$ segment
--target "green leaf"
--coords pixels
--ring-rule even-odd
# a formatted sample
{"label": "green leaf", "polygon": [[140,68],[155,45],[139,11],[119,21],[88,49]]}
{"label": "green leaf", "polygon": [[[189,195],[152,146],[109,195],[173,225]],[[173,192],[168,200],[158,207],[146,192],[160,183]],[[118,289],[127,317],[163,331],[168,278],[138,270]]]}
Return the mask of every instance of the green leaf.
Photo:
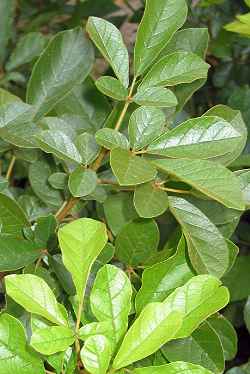
{"label": "green leaf", "polygon": [[178,102],[176,97],[172,91],[168,89],[161,87],[153,87],[143,88],[143,87],[138,89],[136,95],[134,95],[133,100],[136,104],[141,105],[157,107],[162,108],[166,107],[168,108],[177,106]]}
{"label": "green leaf", "polygon": [[215,331],[211,328],[209,324],[205,322],[194,331],[191,336],[183,339],[179,339],[170,342],[165,345],[162,349],[163,354],[170,362],[181,361],[187,362],[195,364],[200,365],[210,370],[215,374],[219,374],[223,372],[225,367],[224,358],[222,347],[220,340],[218,336]]}
{"label": "green leaf", "polygon": [[200,366],[189,363],[181,362],[176,362],[165,365],[157,366],[141,368],[138,368],[133,371],[133,374],[181,374],[179,373],[186,374],[213,374],[212,372]]}
{"label": "green leaf", "polygon": [[30,32],[19,39],[15,48],[12,52],[8,61],[5,67],[7,71],[13,70],[17,68],[22,65],[26,64],[30,62],[40,55],[47,43],[47,39],[42,33],[38,32]]}
{"label": "green leaf", "polygon": [[63,31],[54,36],[49,43],[34,66],[28,85],[27,92],[27,103],[34,105],[36,109],[36,121],[48,113],[63,97],[71,91],[74,86],[84,80],[91,70],[94,58],[93,50],[91,44],[80,27],[74,29]]}
{"label": "green leaf", "polygon": [[240,180],[242,193],[243,195],[243,199],[245,203],[247,208],[249,208],[250,206],[250,170],[243,170],[245,171],[240,171],[235,175],[238,175]]}
{"label": "green leaf", "polygon": [[46,216],[42,216],[37,219],[37,223],[35,227],[34,233],[36,242],[40,243],[46,247],[46,246],[48,242],[55,233],[57,226],[57,222],[55,216],[51,214],[50,214]]}
{"label": "green leaf", "polygon": [[207,160],[172,159],[172,160],[167,159],[165,160],[158,160],[154,162],[154,165],[162,171],[169,174],[173,177],[190,185],[194,188],[212,199],[213,199],[230,208],[240,210],[244,210],[245,208],[239,180],[230,170],[226,169],[223,165],[217,164]]}
{"label": "green leaf", "polygon": [[13,372],[20,374],[33,374],[34,372],[37,374],[45,374],[45,370],[42,362],[38,356],[37,356],[28,349],[26,341],[25,332],[22,324],[17,319],[5,313],[0,315],[0,341],[1,359],[0,374],[13,374]]}
{"label": "green leaf", "polygon": [[42,252],[41,245],[32,242],[27,240],[7,235],[0,235],[0,272],[11,271],[16,270],[21,268],[32,263],[41,256]]}
{"label": "green leaf", "polygon": [[12,27],[15,15],[15,0],[1,0],[0,5],[0,65],[2,65],[7,54],[7,46],[12,33]]}
{"label": "green leaf", "polygon": [[76,137],[75,142],[77,148],[80,155],[82,159],[82,163],[85,165],[91,164],[90,163],[95,160],[99,152],[99,147],[97,144],[93,135],[88,133],[83,133]]}
{"label": "green leaf", "polygon": [[124,87],[120,81],[113,77],[107,76],[103,76],[98,79],[95,83],[99,91],[106,95],[119,101],[126,101],[128,94],[128,90]]}
{"label": "green leaf", "polygon": [[140,217],[147,218],[151,218],[156,217],[164,213],[168,208],[168,197],[165,191],[163,191],[158,188],[152,183],[149,182],[136,187],[134,195],[134,203],[136,210]]}
{"label": "green leaf", "polygon": [[95,172],[93,170],[89,169],[83,169],[81,166],[77,168],[70,174],[68,183],[69,189],[72,195],[76,197],[83,197],[88,195],[92,193],[95,189],[97,185],[97,176]]}
{"label": "green leaf", "polygon": [[[249,296],[244,307],[244,320],[248,331],[250,331],[250,298]],[[230,343],[230,340],[229,341]]]}
{"label": "green leaf", "polygon": [[215,225],[194,205],[182,198],[170,196],[169,201],[170,209],[172,213],[181,226],[187,241],[189,257],[193,266],[198,273],[208,273],[218,277],[220,277],[228,270],[229,264],[229,249],[226,241]]}
{"label": "green leaf", "polygon": [[105,265],[98,271],[90,296],[91,308],[95,316],[100,322],[109,321],[110,325],[109,337],[111,342],[112,352],[113,352],[127,330],[128,322],[128,317],[131,307],[132,288],[129,279],[123,271],[112,265]]}
{"label": "green leaf", "polygon": [[116,238],[115,245],[115,252],[118,259],[127,265],[134,266],[142,265],[153,252],[157,249],[159,242],[159,230],[157,225],[154,220],[138,219],[127,224],[123,227],[119,233]]}
{"label": "green leaf", "polygon": [[0,106],[0,128],[1,130],[0,135],[4,128],[5,129],[10,129],[12,126],[19,125],[25,126],[27,123],[33,120],[35,112],[34,108],[30,105],[25,103],[18,99],[15,101],[10,101]]}
{"label": "green leaf", "polygon": [[81,359],[85,367],[89,373],[94,374],[102,374],[107,372],[111,358],[111,349],[110,344],[108,340],[105,336],[101,335],[94,335],[96,336],[89,337],[86,341],[80,353]]}
{"label": "green leaf", "polygon": [[22,236],[22,231],[25,226],[29,226],[28,220],[24,212],[15,200],[4,194],[0,193],[0,205],[1,207],[0,212],[0,216],[1,234],[8,234]]}
{"label": "green leaf", "polygon": [[76,291],[75,287],[73,283],[71,274],[68,271],[65,267],[62,261],[62,258],[60,254],[57,254],[50,257],[49,258],[49,264],[66,293],[70,295],[71,296],[75,295]]}
{"label": "green leaf", "polygon": [[60,172],[55,172],[57,173],[53,173],[48,179],[49,184],[55,189],[64,190],[67,183],[68,177],[66,173]]}
{"label": "green leaf", "polygon": [[121,82],[126,89],[129,83],[129,59],[128,52],[122,38],[120,31],[111,23],[103,19],[95,17],[89,17],[87,24],[86,29],[90,36],[92,40],[105,58],[109,63],[113,69],[116,75]]}
{"label": "green leaf", "polygon": [[107,320],[99,322],[94,322],[88,323],[83,326],[79,329],[79,338],[84,341],[90,337],[98,335],[103,335],[112,339],[113,327],[111,318]]}
{"label": "green leaf", "polygon": [[192,53],[188,52],[175,52],[162,58],[152,68],[147,74],[143,80],[140,87],[165,86],[173,86],[178,85],[184,83],[190,83],[199,79],[207,77],[209,66],[203,59],[196,55]]}
{"label": "green leaf", "polygon": [[38,327],[32,334],[30,345],[37,351],[45,355],[50,355],[59,352],[65,351],[75,340],[74,332],[67,327],[61,326],[50,326],[50,327],[38,329]]}
{"label": "green leaf", "polygon": [[159,302],[164,301],[166,297],[178,287],[183,285],[194,275],[187,262],[185,254],[186,246],[183,236],[178,245],[176,254],[164,261],[156,264],[151,267],[144,270],[142,277],[142,285],[136,296],[135,302],[137,313],[140,313],[143,308],[150,302]]}
{"label": "green leaf", "polygon": [[213,116],[202,117],[191,119],[183,123],[172,130],[168,131],[161,135],[150,144],[147,150],[148,154],[153,154],[165,156],[173,158],[208,159],[217,160],[217,157],[227,155],[235,150],[242,141],[242,136],[230,123],[221,118]]}
{"label": "green leaf", "polygon": [[121,133],[120,132],[113,129],[105,128],[98,130],[95,136],[96,140],[97,143],[102,146],[106,148],[111,150],[115,148],[129,149],[129,144],[127,139],[126,136]]}
{"label": "green leaf", "polygon": [[143,148],[153,141],[158,135],[162,133],[165,123],[165,116],[163,112],[159,109],[150,107],[140,107],[133,112],[130,118],[129,125],[129,135],[130,143],[133,149],[137,151]]}
{"label": "green leaf", "polygon": [[161,346],[173,338],[178,330],[181,326],[183,320],[182,315],[178,310],[169,311],[163,303],[149,303],[143,310],[140,315],[129,329],[113,362],[113,368],[116,370],[129,365],[134,362],[142,359],[157,351]]}
{"label": "green leaf", "polygon": [[52,291],[44,280],[32,274],[14,274],[12,275],[8,275],[5,279],[6,290],[7,294],[19,304],[25,308],[28,312],[32,313],[37,314],[56,324],[61,325],[67,325],[67,322],[60,308],[60,304],[58,304],[54,295]]}
{"label": "green leaf", "polygon": [[226,306],[229,301],[229,293],[226,287],[222,286],[220,280],[210,275],[199,275],[192,278],[183,286],[176,289],[173,293],[168,296],[164,302],[164,306],[168,306],[168,310],[178,310],[184,314],[184,319],[181,328],[176,332],[175,338],[183,338],[189,336],[204,320]]}
{"label": "green leaf", "polygon": [[157,0],[147,0],[145,12],[137,33],[137,37],[134,54],[135,75],[138,76],[144,73],[147,68],[156,60],[159,54],[173,35],[185,22],[187,15],[187,6],[185,0],[179,0],[178,2],[170,0],[165,0],[161,1]]}
{"label": "green leaf", "polygon": [[119,184],[122,186],[136,185],[144,183],[150,181],[154,179],[156,175],[156,171],[155,167],[146,160],[141,157],[134,155],[130,151],[119,148],[114,148],[116,149],[111,150],[110,158],[110,162],[112,170],[118,180]]}
{"label": "green leaf", "polygon": [[60,246],[62,253],[63,262],[68,271],[72,274],[73,281],[75,285],[79,299],[80,300],[83,298],[88,277],[93,263],[104,247],[108,239],[105,226],[103,223],[87,218],[83,218],[74,221],[66,225],[59,229],[58,236]]}

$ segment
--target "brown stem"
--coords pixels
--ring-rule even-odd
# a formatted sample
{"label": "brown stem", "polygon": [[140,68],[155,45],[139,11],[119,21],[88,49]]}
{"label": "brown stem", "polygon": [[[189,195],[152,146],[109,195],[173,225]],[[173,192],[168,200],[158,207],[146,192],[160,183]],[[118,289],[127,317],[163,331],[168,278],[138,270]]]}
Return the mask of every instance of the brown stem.
{"label": "brown stem", "polygon": [[13,155],[10,162],[6,175],[6,179],[9,180],[12,174],[16,159],[17,158]]}

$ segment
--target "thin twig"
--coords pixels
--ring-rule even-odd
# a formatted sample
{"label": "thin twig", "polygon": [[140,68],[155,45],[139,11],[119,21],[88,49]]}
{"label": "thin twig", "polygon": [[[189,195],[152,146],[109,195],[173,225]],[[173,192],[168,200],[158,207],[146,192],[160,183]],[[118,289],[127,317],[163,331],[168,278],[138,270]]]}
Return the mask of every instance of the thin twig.
{"label": "thin twig", "polygon": [[6,175],[6,179],[9,180],[10,180],[10,178],[12,174],[16,159],[17,158],[13,155],[10,162]]}
{"label": "thin twig", "polygon": [[190,191],[177,189],[169,188],[167,187],[163,187],[159,186],[158,188],[161,190],[168,192],[178,193],[185,194],[190,194]]}

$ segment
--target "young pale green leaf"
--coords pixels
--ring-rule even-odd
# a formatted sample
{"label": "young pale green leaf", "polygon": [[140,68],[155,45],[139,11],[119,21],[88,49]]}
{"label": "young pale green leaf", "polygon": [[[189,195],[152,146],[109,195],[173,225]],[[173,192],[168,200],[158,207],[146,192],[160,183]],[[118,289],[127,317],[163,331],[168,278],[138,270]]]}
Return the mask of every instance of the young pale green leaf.
{"label": "young pale green leaf", "polygon": [[190,363],[182,362],[174,362],[169,364],[165,365],[140,368],[133,370],[133,374],[186,374],[213,374],[211,371],[206,369],[201,366],[195,365]]}
{"label": "young pale green leaf", "polygon": [[202,117],[188,120],[170,131],[168,131],[161,135],[150,144],[147,150],[149,154],[154,154],[174,158],[207,159],[217,160],[217,156],[222,156],[234,151],[242,141],[242,136],[230,123],[219,117],[213,116]]}
{"label": "young pale green leaf", "polygon": [[107,337],[111,340],[112,340],[113,328],[113,321],[110,319],[100,322],[94,322],[88,323],[83,326],[79,329],[79,339],[80,339],[84,341],[90,337],[98,335],[103,335]]}
{"label": "young pale green leaf", "polygon": [[22,231],[25,226],[29,226],[29,222],[24,212],[15,200],[4,194],[0,193],[0,205],[1,207],[0,212],[1,234],[9,234],[13,235],[22,236]]}
{"label": "young pale green leaf", "polygon": [[9,275],[5,278],[6,292],[12,299],[25,308],[28,312],[32,313],[37,314],[56,324],[61,325],[67,325],[67,322],[60,308],[60,304],[58,304],[54,295],[52,291],[44,280],[35,275],[31,274],[12,274],[14,275]]}
{"label": "young pale green leaf", "polygon": [[128,95],[128,90],[124,87],[120,81],[113,77],[107,76],[103,76],[98,79],[95,83],[98,90],[107,96],[108,96],[119,101],[124,101],[127,99]]}
{"label": "young pale green leaf", "polygon": [[40,353],[46,355],[51,355],[58,352],[62,352],[66,350],[75,340],[74,332],[70,328],[62,326],[51,326],[46,328],[36,329],[32,334],[31,341],[30,343],[33,348]]}
{"label": "young pale green leaf", "polygon": [[157,225],[154,220],[138,219],[126,224],[119,233],[116,238],[115,245],[115,252],[118,259],[127,265],[134,266],[142,265],[147,259],[149,255],[156,251],[158,247],[159,241],[159,230]]}
{"label": "young pale green leaf", "polygon": [[137,186],[134,193],[134,202],[135,208],[140,217],[145,218],[151,218],[156,217],[164,213],[168,208],[168,197],[166,192],[159,189],[154,184],[149,182],[141,185]]}
{"label": "young pale green leaf", "polygon": [[112,265],[104,265],[98,272],[90,296],[91,309],[96,317],[100,322],[107,321],[111,322],[109,335],[112,351],[113,352],[124,335],[127,329],[128,323],[128,317],[131,307],[132,288],[129,279],[123,271]]}
{"label": "young pale green leaf", "polygon": [[54,36],[49,43],[34,66],[28,85],[27,92],[27,103],[34,105],[36,109],[36,121],[48,113],[60,100],[70,92],[75,85],[83,81],[91,70],[94,58],[93,48],[90,42],[83,32],[81,28],[79,27],[74,29],[63,31]]}
{"label": "young pale green leaf", "polygon": [[34,372],[37,374],[45,374],[45,371],[42,360],[37,356],[27,349],[27,345],[24,328],[21,322],[20,322],[9,314],[3,313],[0,317],[0,345],[1,357],[0,374],[13,374],[14,372],[20,374],[34,374]]}
{"label": "young pale green leaf", "polygon": [[146,7],[143,18],[138,30],[134,54],[134,65],[135,75],[138,76],[144,73],[149,66],[156,60],[159,54],[173,35],[185,22],[187,15],[187,6],[185,0],[174,1],[172,0],[147,0]]}
{"label": "young pale green leaf", "polygon": [[111,150],[115,148],[129,149],[129,144],[127,139],[126,136],[119,132],[113,129],[105,128],[98,130],[95,136],[96,140],[97,143],[102,146],[106,148]]}
{"label": "young pale green leaf", "polygon": [[38,32],[30,32],[19,39],[17,44],[15,48],[11,54],[9,59],[5,67],[7,71],[13,70],[17,68],[22,65],[26,64],[30,62],[40,55],[47,43],[47,39],[42,33]]}
{"label": "young pale green leaf", "polygon": [[219,374],[224,372],[225,367],[224,356],[222,346],[220,340],[218,336],[212,327],[206,322],[205,322],[195,330],[190,337],[175,340],[168,343],[162,348],[162,351],[167,360],[171,362],[180,361],[189,362],[194,364],[201,365],[205,368],[211,370],[215,374]]}
{"label": "young pale green leaf", "polygon": [[82,160],[80,155],[76,147],[70,138],[62,131],[57,131],[47,130],[41,132],[35,137],[37,142],[39,146],[44,152],[48,153],[52,153],[60,159],[67,161],[74,162],[80,164]]}
{"label": "young pale green leaf", "polygon": [[146,357],[155,352],[164,344],[173,338],[181,326],[183,321],[183,314],[176,310],[169,311],[163,303],[151,303],[146,306],[130,328],[125,336],[120,348],[113,362],[113,368],[116,370],[129,365]]}
{"label": "young pale green leaf", "polygon": [[93,135],[88,133],[83,133],[76,137],[75,142],[77,148],[79,153],[80,154],[82,159],[82,164],[87,165],[94,161],[97,156],[99,152],[99,147],[97,144]]}
{"label": "young pale green leaf", "polygon": [[70,174],[68,183],[69,189],[72,195],[76,197],[83,197],[88,195],[92,193],[95,189],[97,185],[97,176],[95,172],[93,170],[89,169],[83,169],[81,166],[77,168]]}
{"label": "young pale green leaf", "polygon": [[165,122],[165,116],[163,112],[158,108],[146,107],[140,107],[133,112],[130,118],[129,125],[129,135],[130,143],[133,149],[137,151],[143,148],[153,141],[157,137],[161,134],[164,128]]}
{"label": "young pale green leaf", "polygon": [[175,107],[178,104],[177,99],[173,92],[169,89],[168,89],[161,87],[153,87],[143,88],[143,87],[138,89],[136,94],[134,95],[133,100],[136,104],[141,105],[157,107],[162,108],[166,107],[167,108]]}
{"label": "young pale green leaf", "polygon": [[138,185],[150,181],[154,179],[156,175],[156,170],[154,166],[146,160],[141,157],[134,155],[130,151],[119,148],[116,148],[111,151],[110,162],[112,170],[121,186]]}
{"label": "young pale green leaf", "polygon": [[230,254],[227,242],[218,229],[207,217],[205,214],[194,205],[182,198],[170,196],[169,199],[169,205],[172,213],[181,226],[187,241],[189,257],[193,266],[198,273],[208,273],[218,277],[221,277],[228,269],[230,261]]}
{"label": "young pale green leaf", "polygon": [[42,248],[39,244],[20,238],[17,239],[16,236],[0,235],[0,272],[11,271],[16,270],[21,268],[32,263],[42,255]]}
{"label": "young pale green leaf", "polygon": [[165,86],[173,86],[178,85],[184,83],[190,83],[199,79],[207,77],[209,66],[203,59],[196,55],[192,53],[188,52],[175,52],[171,54],[164,57],[157,62],[148,73],[143,80],[140,87]]}
{"label": "young pale green leaf", "polygon": [[229,208],[232,208],[238,210],[244,210],[245,206],[239,180],[233,173],[221,164],[216,164],[207,160],[171,159],[173,160],[165,159],[167,160],[158,160],[153,163],[160,170],[190,185],[195,189],[201,192],[207,196],[219,202]]}
{"label": "young pale green leaf", "polygon": [[77,295],[80,301],[83,298],[87,281],[91,267],[97,257],[104,247],[108,240],[105,226],[103,223],[87,218],[82,218],[66,225],[59,229],[58,236],[64,264],[67,269],[71,274],[77,291]]}
{"label": "young pale green leaf", "polygon": [[81,348],[80,356],[83,363],[88,372],[92,374],[102,374],[107,372],[111,358],[111,348],[110,344],[108,340],[105,336],[101,335],[94,335],[96,336],[89,337],[86,341],[82,349]]}
{"label": "young pale green leaf", "polygon": [[129,83],[129,58],[127,49],[123,41],[122,36],[119,30],[111,23],[103,19],[95,17],[89,17],[87,24],[86,29],[90,36],[92,40],[105,58],[109,63],[113,69],[116,75],[121,82],[126,89]]}
{"label": "young pale green leaf", "polygon": [[140,313],[147,304],[151,302],[161,302],[178,287],[183,285],[194,275],[187,262],[185,254],[186,246],[183,236],[178,245],[177,252],[170,258],[151,267],[144,270],[142,277],[142,285],[138,293],[137,293],[135,301],[137,314]]}
{"label": "young pale green leaf", "polygon": [[183,286],[176,289],[173,293],[168,296],[164,302],[164,305],[167,306],[169,311],[177,310],[184,314],[183,324],[180,329],[176,333],[175,338],[183,338],[189,336],[204,320],[226,306],[229,301],[229,293],[226,287],[222,286],[220,280],[210,275],[200,275],[192,278]]}

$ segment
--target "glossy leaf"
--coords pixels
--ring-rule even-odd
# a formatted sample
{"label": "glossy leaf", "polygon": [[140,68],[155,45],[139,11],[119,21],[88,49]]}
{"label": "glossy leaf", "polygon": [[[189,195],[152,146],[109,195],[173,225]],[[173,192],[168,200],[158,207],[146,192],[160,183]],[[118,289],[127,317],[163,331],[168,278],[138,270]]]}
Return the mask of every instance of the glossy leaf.
{"label": "glossy leaf", "polygon": [[63,31],[54,36],[49,43],[34,66],[28,85],[27,92],[27,103],[35,106],[36,110],[36,121],[49,112],[63,97],[71,91],[74,86],[84,80],[90,71],[92,67],[94,56],[91,44],[80,27],[74,29]]}
{"label": "glossy leaf", "polygon": [[153,165],[152,165],[147,161],[141,157],[134,155],[129,151],[120,148],[116,148],[111,151],[110,160],[112,170],[118,180],[119,184],[122,186],[136,185],[144,183],[153,180],[156,174],[156,170]]}
{"label": "glossy leaf", "polygon": [[0,213],[1,233],[4,234],[18,235],[19,237],[22,233],[22,231],[25,226],[29,226],[28,220],[24,212],[16,201],[8,196],[4,194],[0,193],[0,207],[1,205]]}
{"label": "glossy leaf", "polygon": [[180,374],[178,373],[187,374],[212,374],[212,372],[200,366],[189,363],[181,362],[174,362],[166,365],[141,368],[138,368],[133,371],[133,374]]}
{"label": "glossy leaf", "polygon": [[75,138],[75,143],[78,151],[81,157],[83,165],[87,165],[91,163],[91,162],[95,160],[99,152],[99,147],[97,144],[93,135],[88,133],[83,133]]}
{"label": "glossy leaf", "polygon": [[128,94],[128,90],[124,87],[120,81],[113,77],[106,76],[102,76],[104,77],[99,78],[95,83],[99,91],[100,91],[104,94],[119,101],[125,101],[127,98]]}
{"label": "glossy leaf", "polygon": [[89,337],[86,341],[80,353],[81,359],[83,363],[85,368],[87,369],[89,373],[94,374],[99,374],[106,373],[108,368],[111,357],[111,349],[110,344],[108,340],[105,336],[101,335],[94,335],[96,336]]}
{"label": "glossy leaf", "polygon": [[177,106],[178,102],[176,97],[172,91],[168,89],[161,87],[149,87],[144,89],[143,87],[138,89],[136,95],[134,95],[133,100],[136,104],[141,105],[157,107],[162,108],[166,107],[169,108]]}
{"label": "glossy leaf", "polygon": [[96,140],[97,143],[102,146],[106,148],[111,150],[115,148],[129,149],[129,144],[127,139],[126,136],[119,132],[113,129],[105,128],[98,130],[95,136]]}
{"label": "glossy leaf", "polygon": [[107,241],[107,236],[106,229],[104,224],[95,220],[86,218],[82,218],[66,225],[59,229],[58,235],[60,247],[62,252],[62,258],[65,266],[71,274],[77,291],[77,295],[80,301],[83,298],[87,281],[91,267],[95,260],[102,250]]}
{"label": "glossy leaf", "polygon": [[67,325],[67,322],[60,308],[60,304],[58,304],[54,295],[52,291],[44,280],[35,275],[31,274],[14,274],[12,275],[8,275],[5,279],[6,291],[9,296],[31,313],[37,314],[56,324],[61,325]]}
{"label": "glossy leaf", "polygon": [[187,15],[187,6],[185,0],[181,0],[177,2],[172,0],[147,0],[145,12],[137,33],[137,37],[134,55],[135,75],[138,76],[145,72],[145,71],[157,58],[159,54],[173,35],[185,22]]}
{"label": "glossy leaf", "polygon": [[70,174],[68,183],[71,194],[76,197],[83,197],[88,195],[92,193],[95,189],[97,185],[97,176],[95,172],[93,170],[89,169],[84,170],[82,167],[78,167]]}
{"label": "glossy leaf", "polygon": [[109,63],[113,69],[116,75],[121,82],[126,89],[129,83],[129,59],[128,52],[122,38],[120,31],[111,23],[103,19],[95,17],[90,17],[87,24],[86,28],[92,40],[105,58]]}
{"label": "glossy leaf", "polygon": [[50,355],[59,352],[63,352],[73,343],[75,339],[74,332],[67,327],[61,326],[50,326],[50,327],[38,329],[38,328],[32,333],[31,342],[31,346],[37,351],[45,355]]}

